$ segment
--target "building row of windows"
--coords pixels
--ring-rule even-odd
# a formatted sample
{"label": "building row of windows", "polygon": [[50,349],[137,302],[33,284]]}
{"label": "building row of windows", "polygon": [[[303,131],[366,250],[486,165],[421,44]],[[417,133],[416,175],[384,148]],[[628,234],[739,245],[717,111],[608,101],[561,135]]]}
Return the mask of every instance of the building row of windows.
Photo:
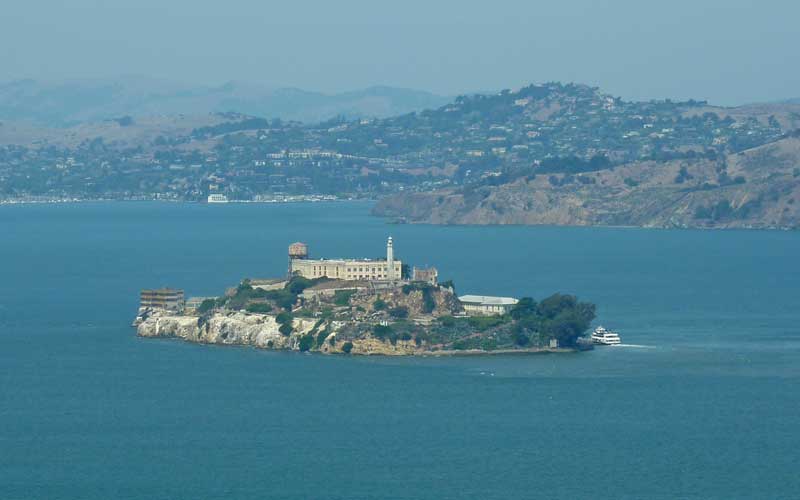
{"label": "building row of windows", "polygon": [[[348,273],[354,273],[361,272],[359,273],[367,272],[365,273],[387,272],[388,268],[385,266],[383,267],[372,268],[368,267],[367,268],[361,267],[355,267],[351,268],[349,267],[344,270]],[[319,266],[313,266],[313,272],[323,272],[327,273],[328,269],[327,267]],[[338,273],[340,269],[338,267],[333,269]]]}

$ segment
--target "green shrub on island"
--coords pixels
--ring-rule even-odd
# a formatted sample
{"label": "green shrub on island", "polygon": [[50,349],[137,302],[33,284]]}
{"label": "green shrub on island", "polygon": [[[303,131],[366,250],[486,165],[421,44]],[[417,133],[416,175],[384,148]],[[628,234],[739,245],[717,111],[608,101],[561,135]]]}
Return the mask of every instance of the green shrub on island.
{"label": "green shrub on island", "polygon": [[326,339],[329,334],[329,333],[328,329],[324,329],[318,333],[316,337],[316,341],[315,345],[318,347],[322,347],[324,344],[325,339]]}
{"label": "green shrub on island", "polygon": [[353,347],[353,343],[349,341],[346,341],[342,346],[342,352],[348,354],[352,351]]}
{"label": "green shrub on island", "polygon": [[232,295],[226,298],[225,306],[229,309],[234,310],[244,309],[249,302],[253,300],[262,299],[266,298],[267,292],[261,289],[252,287],[249,280],[245,279],[237,287]]}
{"label": "green shrub on island", "polygon": [[404,319],[408,317],[409,312],[407,307],[402,306],[398,306],[389,310],[389,315],[397,319]]}
{"label": "green shrub on island", "polygon": [[201,314],[204,314],[212,310],[216,307],[217,303],[217,299],[204,299],[198,307],[197,312]]}
{"label": "green shrub on island", "polygon": [[338,306],[345,306],[349,305],[351,297],[355,294],[355,290],[336,290],[334,294],[334,304]]}
{"label": "green shrub on island", "polygon": [[286,310],[291,310],[297,301],[297,296],[284,289],[282,290],[271,290],[266,292],[265,298],[275,303],[279,307]]}
{"label": "green shrub on island", "polygon": [[460,338],[452,343],[452,350],[478,350],[489,351],[496,350],[498,346],[497,340],[493,337],[483,338],[485,337],[473,337]]}
{"label": "green shrub on island", "polygon": [[515,321],[512,333],[512,337],[517,345],[528,345],[534,335],[538,335],[542,340],[555,339],[563,346],[572,346],[588,329],[595,316],[595,304],[579,302],[574,295],[555,294],[537,303],[531,298],[522,298],[509,314]]}
{"label": "green shrub on island", "polygon": [[497,338],[492,337],[482,339],[480,347],[483,350],[488,351],[492,351],[497,349],[498,345]]}
{"label": "green shrub on island", "polygon": [[250,313],[259,313],[263,314],[271,312],[273,308],[270,304],[263,302],[259,302],[257,303],[251,303],[246,306],[246,311]]}
{"label": "green shrub on island", "polygon": [[423,312],[429,314],[433,312],[436,307],[436,303],[433,292],[433,288],[428,288],[423,289]]}
{"label": "green shrub on island", "polygon": [[286,324],[281,324],[279,327],[279,331],[282,335],[287,336],[288,336],[292,333],[293,329],[293,327],[291,323],[284,323]]}
{"label": "green shrub on island", "polygon": [[315,285],[329,280],[328,278],[324,278],[310,279],[300,276],[293,276],[284,288],[284,289],[295,295],[301,294],[305,289]]}
{"label": "green shrub on island", "polygon": [[459,339],[453,342],[453,350],[458,351],[465,351],[471,349],[478,349],[478,340],[474,337],[464,339]]}
{"label": "green shrub on island", "polygon": [[313,347],[314,343],[314,338],[313,334],[309,334],[303,335],[300,339],[298,347],[301,352],[309,351]]}
{"label": "green shrub on island", "polygon": [[431,285],[424,283],[416,282],[412,282],[402,286],[402,291],[405,295],[409,295],[411,292],[423,289],[425,287],[430,287]]}
{"label": "green shrub on island", "polygon": [[451,316],[442,316],[438,318],[439,323],[443,326],[447,327],[451,327],[455,326],[457,320],[453,317]]}
{"label": "green shrub on island", "polygon": [[395,330],[392,326],[386,325],[375,325],[373,328],[373,336],[383,341],[387,340],[393,345],[395,345],[399,337],[398,333]]}
{"label": "green shrub on island", "polygon": [[303,277],[295,276],[281,290],[264,290],[257,288],[253,288],[250,284],[249,280],[244,280],[237,288],[235,293],[229,300],[228,307],[231,309],[241,309],[249,301],[256,299],[265,299],[272,302],[278,307],[288,311],[292,309],[297,302],[298,296],[307,288],[325,280],[326,279],[319,279],[311,280]]}
{"label": "green shrub on island", "polygon": [[293,329],[293,317],[291,313],[286,312],[282,312],[277,315],[275,319],[279,325],[279,331],[283,336],[288,336],[292,333]]}
{"label": "green shrub on island", "polygon": [[531,337],[526,334],[525,330],[517,325],[516,325],[512,332],[512,337],[514,344],[520,347],[528,346],[531,342]]}
{"label": "green shrub on island", "polygon": [[373,336],[377,338],[382,340],[391,336],[395,333],[393,329],[390,325],[375,325],[373,328]]}
{"label": "green shrub on island", "polygon": [[479,332],[482,332],[508,322],[510,318],[506,316],[470,316],[467,321],[472,328]]}

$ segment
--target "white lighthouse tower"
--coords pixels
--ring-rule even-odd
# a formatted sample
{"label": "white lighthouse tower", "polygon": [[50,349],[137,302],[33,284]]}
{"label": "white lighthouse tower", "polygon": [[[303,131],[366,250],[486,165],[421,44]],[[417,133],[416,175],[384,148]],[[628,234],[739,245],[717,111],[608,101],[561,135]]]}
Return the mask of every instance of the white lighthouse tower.
{"label": "white lighthouse tower", "polygon": [[391,235],[387,241],[387,271],[386,276],[389,281],[394,281],[398,278],[395,275],[394,259],[393,248],[393,241]]}

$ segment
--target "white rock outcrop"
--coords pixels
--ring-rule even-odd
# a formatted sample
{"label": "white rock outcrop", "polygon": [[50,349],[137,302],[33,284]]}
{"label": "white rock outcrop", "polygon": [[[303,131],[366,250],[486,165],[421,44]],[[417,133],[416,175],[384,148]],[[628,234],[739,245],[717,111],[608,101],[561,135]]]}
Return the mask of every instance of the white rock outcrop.
{"label": "white rock outcrop", "polygon": [[176,337],[192,342],[229,345],[250,345],[261,348],[290,349],[298,349],[300,337],[312,330],[316,320],[300,318],[293,319],[293,332],[288,336],[284,336],[279,330],[279,325],[271,315],[236,313],[214,315],[201,324],[199,317],[161,314],[155,313],[144,319],[137,327],[137,335],[144,337]]}

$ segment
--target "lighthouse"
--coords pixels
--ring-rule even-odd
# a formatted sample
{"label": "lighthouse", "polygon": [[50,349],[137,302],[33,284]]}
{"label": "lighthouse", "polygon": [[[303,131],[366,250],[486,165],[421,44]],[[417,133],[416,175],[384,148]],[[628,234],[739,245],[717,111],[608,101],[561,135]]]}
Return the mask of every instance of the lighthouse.
{"label": "lighthouse", "polygon": [[387,270],[386,272],[387,280],[392,281],[396,280],[394,262],[393,245],[393,241],[391,235],[387,241],[386,259],[387,263]]}

